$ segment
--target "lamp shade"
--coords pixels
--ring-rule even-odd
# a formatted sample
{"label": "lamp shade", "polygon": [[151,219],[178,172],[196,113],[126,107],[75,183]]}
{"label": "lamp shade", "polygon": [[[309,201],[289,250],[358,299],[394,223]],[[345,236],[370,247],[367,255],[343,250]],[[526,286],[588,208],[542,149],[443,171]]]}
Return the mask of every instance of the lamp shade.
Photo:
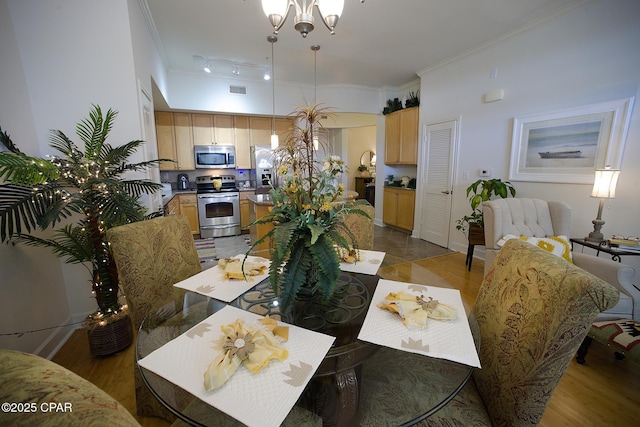
{"label": "lamp shade", "polygon": [[319,10],[324,18],[329,16],[333,16],[340,17],[342,13],[344,5],[344,0],[318,0],[317,2]]}
{"label": "lamp shade", "polygon": [[615,198],[615,191],[620,171],[614,169],[606,168],[604,169],[599,169],[595,171],[595,176],[593,189],[590,197],[599,198]]}
{"label": "lamp shade", "polygon": [[272,15],[276,15],[281,17],[281,18],[285,16],[288,8],[289,4],[288,0],[261,0],[263,10],[266,16],[269,17]]}

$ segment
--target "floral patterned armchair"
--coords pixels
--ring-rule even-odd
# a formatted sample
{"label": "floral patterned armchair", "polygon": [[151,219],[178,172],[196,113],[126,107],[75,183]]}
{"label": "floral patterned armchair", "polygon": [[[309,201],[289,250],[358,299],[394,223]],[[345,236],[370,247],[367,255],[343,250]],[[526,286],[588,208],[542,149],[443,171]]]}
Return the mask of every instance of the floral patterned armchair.
{"label": "floral patterned armchair", "polygon": [[[187,218],[178,214],[164,217],[133,223],[109,229],[106,236],[118,269],[120,284],[125,294],[131,313],[134,328],[139,331],[142,322],[151,311],[161,309],[169,313],[174,313],[183,308],[184,291],[172,285],[200,272],[201,265]],[[137,415],[157,416],[173,421],[176,417],[163,407],[150,392],[141,377],[136,363],[134,370]]]}
{"label": "floral patterned armchair", "polygon": [[[73,426],[83,427],[109,424],[116,426],[140,426],[135,419],[121,404],[95,385],[56,363],[35,355],[17,351],[0,349],[0,399],[3,403],[3,410],[0,414],[0,425],[6,426],[29,425],[42,427]],[[12,402],[21,405],[20,409],[13,412],[5,410],[4,404]]]}
{"label": "floral patterned armchair", "polygon": [[614,306],[620,294],[613,286],[580,268],[531,244],[516,239],[508,241],[495,258],[481,286],[473,311],[479,326],[481,338],[480,359],[482,368],[474,372],[473,378],[451,402],[419,425],[438,426],[469,425],[532,426],[537,425],[555,388],[598,313]]}

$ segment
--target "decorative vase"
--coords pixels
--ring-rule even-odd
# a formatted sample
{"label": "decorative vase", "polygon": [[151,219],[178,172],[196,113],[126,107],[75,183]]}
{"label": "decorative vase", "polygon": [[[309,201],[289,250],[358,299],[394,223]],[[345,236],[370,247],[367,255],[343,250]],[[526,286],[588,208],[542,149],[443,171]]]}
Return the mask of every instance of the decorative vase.
{"label": "decorative vase", "polygon": [[113,318],[106,318],[102,321],[90,316],[85,323],[89,344],[90,351],[93,356],[105,356],[117,353],[129,347],[133,340],[133,330],[131,318],[127,313],[114,315]]}

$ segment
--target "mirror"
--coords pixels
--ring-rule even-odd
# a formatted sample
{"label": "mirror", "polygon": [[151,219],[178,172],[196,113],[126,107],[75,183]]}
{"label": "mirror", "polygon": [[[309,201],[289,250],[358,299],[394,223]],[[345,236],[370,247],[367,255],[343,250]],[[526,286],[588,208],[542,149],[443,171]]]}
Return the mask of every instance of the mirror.
{"label": "mirror", "polygon": [[375,166],[375,154],[374,152],[370,150],[366,150],[361,156],[360,163],[360,165],[364,165],[368,168],[372,166]]}

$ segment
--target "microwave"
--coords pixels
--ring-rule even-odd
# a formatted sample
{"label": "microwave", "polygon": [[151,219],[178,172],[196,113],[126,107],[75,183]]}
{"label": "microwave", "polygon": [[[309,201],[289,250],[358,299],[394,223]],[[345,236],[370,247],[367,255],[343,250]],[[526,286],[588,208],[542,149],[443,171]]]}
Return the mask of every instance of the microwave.
{"label": "microwave", "polygon": [[197,169],[204,168],[213,169],[236,168],[235,150],[235,146],[215,145],[194,145],[195,166]]}

